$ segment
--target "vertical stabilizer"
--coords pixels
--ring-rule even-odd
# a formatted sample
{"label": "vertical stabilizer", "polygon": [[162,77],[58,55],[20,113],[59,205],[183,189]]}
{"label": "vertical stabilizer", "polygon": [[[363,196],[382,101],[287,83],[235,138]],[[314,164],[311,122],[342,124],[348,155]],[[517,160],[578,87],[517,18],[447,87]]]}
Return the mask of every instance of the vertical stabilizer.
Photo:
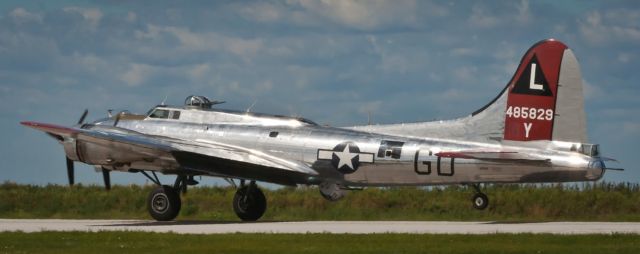
{"label": "vertical stabilizer", "polygon": [[552,140],[554,120],[560,68],[566,46],[560,42],[552,40],[548,40],[539,43],[532,47],[524,56],[514,76],[508,86],[508,95],[505,113],[505,121],[504,140],[521,141],[546,140]]}
{"label": "vertical stabilizer", "polygon": [[507,89],[508,95],[505,116],[504,140],[520,141],[551,140],[581,142],[586,143],[586,128],[581,75],[577,61],[571,50],[561,42],[553,40],[545,40],[533,46],[524,56],[518,68]]}

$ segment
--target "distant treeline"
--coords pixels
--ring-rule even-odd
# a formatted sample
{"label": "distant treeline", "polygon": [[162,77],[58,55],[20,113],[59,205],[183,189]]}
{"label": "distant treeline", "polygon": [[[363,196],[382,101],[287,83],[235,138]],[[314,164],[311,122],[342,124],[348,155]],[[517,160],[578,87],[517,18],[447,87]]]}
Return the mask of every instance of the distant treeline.
{"label": "distant treeline", "polygon": [[[570,221],[640,221],[640,185],[627,183],[614,184],[601,182],[593,184],[563,185],[489,185],[482,189],[489,196],[490,204],[486,210],[478,211],[472,208],[470,198],[474,192],[471,188],[460,186],[421,188],[412,187],[370,188],[349,192],[345,198],[335,203],[322,198],[316,187],[284,188],[273,190],[264,189],[268,202],[267,211],[261,220],[446,220],[539,221],[565,220]],[[4,183],[0,185],[0,218],[14,218],[149,219],[146,209],[146,197],[154,186],[117,185],[107,192],[100,186],[89,186],[77,185],[72,187],[56,185],[39,186]],[[183,204],[178,220],[207,220],[238,221],[231,204],[236,189],[230,187],[194,187],[182,196]]]}

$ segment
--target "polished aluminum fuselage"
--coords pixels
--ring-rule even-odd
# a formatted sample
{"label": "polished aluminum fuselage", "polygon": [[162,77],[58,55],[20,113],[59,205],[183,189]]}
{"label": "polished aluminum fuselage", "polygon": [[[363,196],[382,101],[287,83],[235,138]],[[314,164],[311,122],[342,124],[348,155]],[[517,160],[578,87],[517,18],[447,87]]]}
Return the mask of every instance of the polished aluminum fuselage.
{"label": "polished aluminum fuselage", "polygon": [[[299,180],[297,184],[318,184],[324,182],[333,182],[348,186],[434,185],[442,184],[536,182],[590,181],[599,179],[603,173],[601,160],[568,149],[569,144],[550,141],[524,146],[512,146],[501,143],[485,143],[451,139],[435,139],[424,137],[410,137],[395,135],[386,135],[350,129],[321,126],[301,119],[238,112],[192,109],[176,107],[164,107],[169,110],[182,111],[179,119],[158,119],[147,117],[143,119],[118,121],[117,127],[151,135],[155,135],[197,142],[214,142],[240,146],[260,151],[281,158],[305,163],[320,174]],[[505,160],[482,160],[466,158],[454,158],[443,156],[441,152],[472,151],[499,151],[514,151],[538,159],[531,161]],[[340,172],[332,161],[332,152],[342,151],[341,143],[358,148],[359,161],[352,165],[355,170],[348,172]],[[147,162],[131,165],[131,168],[154,170],[180,170]],[[114,118],[96,121],[94,125],[113,125]]]}

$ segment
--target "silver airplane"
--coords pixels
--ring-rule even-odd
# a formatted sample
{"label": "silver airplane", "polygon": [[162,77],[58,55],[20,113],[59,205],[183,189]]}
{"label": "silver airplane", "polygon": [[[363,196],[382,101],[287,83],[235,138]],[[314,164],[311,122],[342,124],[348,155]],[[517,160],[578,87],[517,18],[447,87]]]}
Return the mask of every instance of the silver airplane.
{"label": "silver airplane", "polygon": [[[301,185],[318,185],[321,196],[332,201],[340,200],[347,190],[366,187],[400,186],[471,185],[475,191],[472,200],[473,207],[484,210],[490,202],[479,184],[496,183],[542,183],[595,181],[601,178],[607,168],[596,144],[587,143],[582,81],[578,63],[572,51],[562,42],[551,39],[537,42],[527,51],[514,75],[503,90],[488,104],[468,116],[453,120],[382,125],[372,125],[338,128],[318,125],[308,119],[219,109],[214,106],[223,102],[210,100],[203,96],[188,96],[183,106],[158,105],[142,116],[124,111],[90,123],[85,123],[86,109],[74,127],[34,122],[20,122],[26,126],[43,131],[60,142],[66,155],[69,183],[74,184],[74,161],[93,165],[103,173],[106,187],[110,188],[109,171],[140,173],[159,186],[148,195],[147,206],[149,214],[157,221],[172,221],[179,213],[181,205],[180,192],[198,183],[193,176],[211,176],[225,179],[237,188],[233,201],[233,209],[239,218],[246,221],[257,221],[266,211],[266,200],[256,181],[292,186]],[[155,172],[177,176],[173,185],[162,185]]]}

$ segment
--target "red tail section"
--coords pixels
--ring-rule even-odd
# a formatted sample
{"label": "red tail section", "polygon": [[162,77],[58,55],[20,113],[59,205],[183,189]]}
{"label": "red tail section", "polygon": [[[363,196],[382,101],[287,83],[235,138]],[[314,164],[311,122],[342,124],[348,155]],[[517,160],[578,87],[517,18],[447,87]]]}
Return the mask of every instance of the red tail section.
{"label": "red tail section", "polygon": [[539,140],[552,140],[560,68],[564,52],[567,46],[556,40],[546,40],[534,45],[524,56],[518,68],[507,89],[508,96],[505,118],[504,140],[524,141]]}

